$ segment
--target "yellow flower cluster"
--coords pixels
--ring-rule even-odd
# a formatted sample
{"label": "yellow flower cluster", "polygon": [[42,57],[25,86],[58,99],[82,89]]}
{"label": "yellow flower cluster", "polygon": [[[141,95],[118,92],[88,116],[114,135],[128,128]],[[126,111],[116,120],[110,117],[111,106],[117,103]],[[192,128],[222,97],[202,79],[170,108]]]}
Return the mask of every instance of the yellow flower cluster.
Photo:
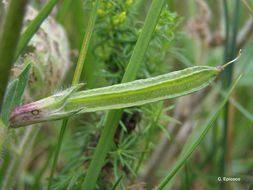
{"label": "yellow flower cluster", "polygon": [[113,0],[105,1],[105,0],[101,2],[100,7],[97,11],[98,16],[103,19],[106,17],[106,19],[109,19],[111,24],[115,27],[119,26],[125,23],[127,16],[127,14],[129,10],[132,6],[134,2],[133,0],[119,1]]}
{"label": "yellow flower cluster", "polygon": [[124,11],[112,17],[112,21],[113,25],[119,25],[123,23],[124,23],[124,22],[126,18],[126,12]]}

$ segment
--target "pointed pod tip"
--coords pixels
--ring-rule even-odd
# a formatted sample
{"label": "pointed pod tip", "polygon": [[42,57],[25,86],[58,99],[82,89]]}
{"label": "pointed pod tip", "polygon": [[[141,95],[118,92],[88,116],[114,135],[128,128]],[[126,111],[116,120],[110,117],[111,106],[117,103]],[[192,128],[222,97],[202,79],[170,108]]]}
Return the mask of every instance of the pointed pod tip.
{"label": "pointed pod tip", "polygon": [[238,54],[236,58],[230,61],[223,65],[218,66],[217,68],[219,71],[223,71],[226,67],[235,62],[240,58],[241,54],[241,50],[242,52],[241,48],[238,52]]}

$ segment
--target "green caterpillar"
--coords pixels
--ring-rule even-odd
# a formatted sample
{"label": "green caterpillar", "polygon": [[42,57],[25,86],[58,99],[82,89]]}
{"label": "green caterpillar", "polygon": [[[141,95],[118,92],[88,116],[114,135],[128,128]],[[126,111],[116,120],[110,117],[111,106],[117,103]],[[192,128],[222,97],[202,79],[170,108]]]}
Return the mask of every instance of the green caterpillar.
{"label": "green caterpillar", "polygon": [[134,81],[96,89],[76,92],[82,84],[74,86],[60,93],[38,101],[15,108],[11,113],[10,122],[10,126],[14,128],[40,122],[60,119],[66,117],[79,113],[92,112],[113,109],[117,109],[141,105],[167,99],[183,96],[197,91],[209,85],[221,72],[225,67],[236,60],[237,58],[224,65],[216,67],[204,66],[196,66],[151,78]]}

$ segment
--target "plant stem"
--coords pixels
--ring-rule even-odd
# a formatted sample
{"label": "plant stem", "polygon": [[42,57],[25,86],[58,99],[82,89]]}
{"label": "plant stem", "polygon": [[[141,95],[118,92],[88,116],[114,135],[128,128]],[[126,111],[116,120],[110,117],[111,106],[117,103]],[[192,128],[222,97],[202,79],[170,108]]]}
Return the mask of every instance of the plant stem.
{"label": "plant stem", "polygon": [[27,28],[21,36],[20,40],[19,41],[15,55],[15,59],[14,59],[15,61],[22,52],[30,40],[39,28],[42,23],[48,16],[58,1],[59,0],[49,0],[46,4],[38,14],[33,21],[29,24]]}
{"label": "plant stem", "polygon": [[[237,32],[239,21],[239,14],[240,4],[239,0],[235,0],[233,16],[233,21],[232,30],[230,31],[231,27],[230,27],[227,1],[225,0],[224,0],[225,24],[226,32],[225,51],[224,56],[225,62],[226,62],[232,59],[236,56],[237,51],[236,42]],[[221,159],[220,176],[225,176],[226,174],[226,169],[228,154],[228,131],[232,129],[228,129],[229,125],[228,127],[230,117],[229,112],[229,103],[227,103],[224,107],[224,122],[223,127],[222,146],[222,150],[223,148]],[[222,86],[223,90],[227,90],[231,84],[233,72],[233,65],[232,65],[223,73],[222,78]],[[225,183],[221,183],[220,189],[224,189],[225,187]]]}
{"label": "plant stem", "polygon": [[68,124],[68,119],[64,119],[62,122],[59,138],[57,142],[55,154],[53,160],[53,162],[50,172],[49,180],[47,188],[49,190],[51,186],[53,178],[54,172],[55,171],[58,158],[60,150],[63,140],[64,134],[66,130],[67,122]]}
{"label": "plant stem", "polygon": [[[80,79],[81,74],[83,69],[83,67],[86,57],[88,49],[91,39],[92,33],[94,30],[97,14],[97,10],[99,6],[100,0],[96,0],[96,1],[93,7],[90,19],[88,24],[87,31],[84,36],[83,42],[80,54],[78,60],[74,75],[72,82],[72,85],[78,84]],[[53,160],[53,164],[51,168],[48,186],[47,189],[50,190],[50,189],[52,182],[54,173],[59,155],[64,136],[66,129],[68,121],[68,118],[67,118],[63,120],[60,132],[59,138],[57,142],[56,151]]]}
{"label": "plant stem", "polygon": [[9,5],[8,11],[3,25],[3,28],[0,35],[0,71],[1,71],[0,78],[0,110],[2,109],[1,108],[5,92],[9,77],[9,75],[14,58],[15,52],[20,34],[22,26],[22,23],[25,11],[26,3],[27,5],[28,0],[23,0],[15,1],[17,0],[12,0]]}
{"label": "plant stem", "polygon": [[[112,110],[107,113],[104,124],[104,128],[101,135],[92,160],[87,172],[86,176],[82,185],[82,189],[87,189],[91,190],[95,188],[96,182],[102,167],[104,164],[106,156],[113,142],[113,138],[117,127],[121,117],[123,110]],[[160,15],[162,9],[165,2],[165,0],[153,0],[142,30],[142,31],[134,49],[133,53],[131,57],[125,73],[122,80],[122,83],[131,81],[135,79],[142,62],[142,61],[151,39]]]}
{"label": "plant stem", "polygon": [[87,30],[83,41],[81,51],[78,60],[74,75],[72,82],[72,85],[75,85],[79,83],[80,77],[82,73],[83,67],[86,57],[90,43],[91,37],[94,30],[95,23],[97,15],[97,8],[98,10],[100,0],[97,0],[92,11],[91,18],[88,23]]}

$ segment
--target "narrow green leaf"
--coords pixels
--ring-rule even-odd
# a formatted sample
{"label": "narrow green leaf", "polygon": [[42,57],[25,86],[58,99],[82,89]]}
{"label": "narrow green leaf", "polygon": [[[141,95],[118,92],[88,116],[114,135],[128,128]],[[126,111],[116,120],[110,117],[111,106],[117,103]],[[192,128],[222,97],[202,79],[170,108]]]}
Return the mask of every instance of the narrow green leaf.
{"label": "narrow green leaf", "polygon": [[[82,185],[82,189],[89,189],[91,190],[95,188],[96,182],[100,173],[102,167],[107,154],[112,144],[114,135],[120,119],[123,112],[123,110],[112,110],[107,113],[106,118],[104,123],[104,127],[93,157],[92,161],[87,172],[87,174]],[[126,82],[134,80],[141,65],[143,58],[148,47],[153,33],[157,24],[160,14],[164,4],[165,4],[165,0],[153,0],[150,9],[146,18],[144,24],[143,28],[133,52],[128,65],[125,73],[123,77],[122,82]]]}
{"label": "narrow green leaf", "polygon": [[0,79],[0,111],[2,104],[6,88],[8,83],[10,70],[14,60],[15,52],[17,46],[20,33],[22,26],[23,17],[25,12],[25,8],[28,1],[29,0],[23,0],[15,1],[17,0],[12,0],[9,4],[7,14],[4,21],[0,36],[0,72],[1,70]]}
{"label": "narrow green leaf", "polygon": [[2,120],[5,125],[7,125],[8,124],[9,116],[10,111],[13,104],[13,100],[15,96],[17,87],[18,85],[18,79],[16,79],[9,83],[9,84],[6,91],[3,103],[1,115]]}
{"label": "narrow green leaf", "polygon": [[21,104],[23,94],[26,86],[28,82],[30,72],[31,68],[31,64],[29,63],[23,70],[19,76],[18,77],[18,83],[17,88],[15,93],[15,97],[12,104],[12,108]]}
{"label": "narrow green leaf", "polygon": [[[225,30],[226,36],[225,34],[224,61],[228,61],[232,59],[236,56],[238,49],[237,45],[237,41],[238,33],[240,25],[240,8],[241,4],[240,0],[237,0],[233,1],[233,4],[231,8],[229,5],[229,1],[225,0],[223,1],[224,7],[223,5],[224,10],[225,22]],[[224,176],[226,172],[227,166],[228,161],[227,160],[228,153],[230,152],[228,145],[228,137],[227,139],[229,128],[229,122],[231,119],[231,115],[229,112],[229,101],[224,107],[224,112],[222,117],[223,119],[223,133],[221,138],[222,144],[222,148],[220,160],[220,170],[219,175]],[[230,86],[232,82],[233,77],[234,67],[232,64],[222,75],[222,89],[227,90]],[[225,183],[221,183],[221,189],[226,189],[226,184]],[[230,12],[230,9],[234,11]],[[232,13],[231,15],[229,14]]]}
{"label": "narrow green leaf", "polygon": [[237,79],[223,100],[218,106],[214,112],[210,116],[206,124],[205,124],[199,128],[193,130],[184,147],[179,157],[176,162],[173,166],[169,173],[161,182],[155,189],[157,190],[161,190],[165,189],[166,185],[172,180],[181,168],[186,162],[187,160],[191,155],[204,138],[207,133],[212,126],[213,126],[216,119],[219,115],[220,112],[228,100],[231,93],[240,80],[241,76],[237,78]]}
{"label": "narrow green leaf", "polygon": [[55,171],[58,158],[60,151],[60,149],[62,144],[63,138],[66,128],[68,121],[68,119],[64,119],[62,122],[59,138],[58,142],[56,146],[56,150],[55,154],[53,158],[53,164],[50,171],[49,181],[48,183],[47,190],[50,190],[51,188],[52,183],[53,179],[54,171]]}
{"label": "narrow green leaf", "polygon": [[110,189],[112,190],[116,190],[116,189],[119,185],[123,177],[123,175],[121,175],[116,181],[112,188]]}
{"label": "narrow green leaf", "polygon": [[[90,15],[87,31],[83,38],[83,42],[78,60],[75,71],[72,81],[72,84],[78,84],[80,79],[86,57],[89,45],[91,40],[92,32],[94,31],[94,27],[96,22],[97,15],[97,11],[100,3],[100,0],[96,0],[92,10],[91,17]],[[53,164],[50,173],[49,183],[48,184],[47,189],[50,190],[53,178],[53,177],[57,162],[64,136],[68,122],[68,118],[67,118],[63,120],[60,132],[59,138],[57,143],[56,150],[53,160]]]}
{"label": "narrow green leaf", "polygon": [[74,76],[72,81],[72,85],[75,85],[79,83],[80,77],[83,70],[83,68],[86,57],[90,43],[92,34],[93,30],[94,32],[95,21],[96,23],[97,12],[99,5],[100,1],[96,1],[92,10],[91,18],[89,19],[88,26],[87,25],[88,30],[87,30],[84,38],[82,44],[82,46],[80,54],[78,58],[78,61],[75,70]]}
{"label": "narrow green leaf", "polygon": [[167,138],[169,141],[171,138],[171,137],[168,130],[167,129],[167,128],[162,125],[158,124],[159,129],[160,128]]}
{"label": "narrow green leaf", "polygon": [[30,40],[39,28],[40,26],[43,22],[48,16],[58,1],[59,0],[49,0],[47,3],[38,14],[35,18],[28,26],[24,32],[21,36],[21,37],[18,44],[16,53],[15,54],[15,61],[18,57],[22,52]]}

